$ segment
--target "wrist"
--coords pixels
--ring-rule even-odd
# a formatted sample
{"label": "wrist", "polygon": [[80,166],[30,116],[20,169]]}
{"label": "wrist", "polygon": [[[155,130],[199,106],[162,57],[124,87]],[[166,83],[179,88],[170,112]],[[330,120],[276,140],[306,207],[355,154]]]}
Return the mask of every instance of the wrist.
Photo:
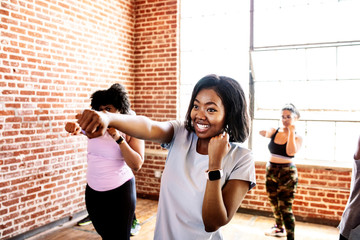
{"label": "wrist", "polygon": [[124,137],[120,135],[118,140],[116,140],[116,143],[120,145],[125,141]]}
{"label": "wrist", "polygon": [[110,113],[106,113],[107,123],[108,123],[108,127],[113,127],[112,124],[113,120],[112,119],[112,115]]}
{"label": "wrist", "polygon": [[215,170],[222,169],[221,164],[216,163],[214,164],[209,164],[208,169],[207,171],[211,171]]}
{"label": "wrist", "polygon": [[223,170],[221,169],[216,169],[214,170],[208,170],[206,171],[207,177],[208,180],[211,181],[215,181],[221,179],[223,175]]}

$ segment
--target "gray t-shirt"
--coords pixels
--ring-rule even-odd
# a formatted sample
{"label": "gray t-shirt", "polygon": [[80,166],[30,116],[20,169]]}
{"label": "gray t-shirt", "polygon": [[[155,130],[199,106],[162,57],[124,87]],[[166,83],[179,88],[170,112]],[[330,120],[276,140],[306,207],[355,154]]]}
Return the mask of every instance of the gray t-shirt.
{"label": "gray t-shirt", "polygon": [[342,235],[350,240],[353,239],[360,239],[360,226],[359,228],[360,222],[360,160],[354,160],[352,176],[351,181],[350,191],[350,195],[346,206],[342,216],[341,221],[338,227]]}
{"label": "gray t-shirt", "polygon": [[[210,233],[206,232],[202,219],[202,204],[207,180],[207,176],[205,172],[208,168],[208,155],[200,155],[196,150],[197,137],[195,133],[186,130],[183,122],[175,121],[170,122],[174,128],[174,136],[171,143],[162,145],[169,150],[163,174],[161,180],[160,197],[159,201],[154,239],[159,240],[169,239],[173,240],[180,239],[178,240],[190,239],[194,240],[199,239],[203,240],[208,239],[223,239],[220,230]],[[231,143],[231,149],[222,162],[222,167],[224,174],[220,182],[223,187],[227,180],[236,179],[243,180],[249,182],[249,190],[255,186],[255,166],[252,154],[249,150],[242,147],[237,143]]]}

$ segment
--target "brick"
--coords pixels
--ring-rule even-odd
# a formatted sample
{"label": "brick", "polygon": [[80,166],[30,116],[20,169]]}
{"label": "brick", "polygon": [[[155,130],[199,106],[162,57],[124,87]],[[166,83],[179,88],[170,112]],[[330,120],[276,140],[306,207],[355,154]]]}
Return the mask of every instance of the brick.
{"label": "brick", "polygon": [[[19,211],[20,215],[12,222],[3,222],[0,231],[1,237],[8,238],[85,209],[83,198],[86,170],[86,139],[67,135],[63,128],[65,121],[73,120],[76,113],[89,106],[89,98],[92,92],[98,89],[107,87],[114,82],[122,82],[128,90],[133,109],[138,113],[162,121],[177,118],[178,74],[178,38],[177,34],[178,18],[178,1],[171,0],[139,1],[122,0],[111,6],[107,1],[99,3],[89,1],[81,3],[84,8],[96,9],[96,12],[79,14],[79,6],[70,1],[64,1],[55,5],[47,1],[37,1],[30,4],[25,1],[13,1],[17,4],[2,3],[0,28],[4,29],[1,42],[4,50],[0,55],[3,64],[0,68],[1,90],[0,101],[5,103],[0,110],[3,121],[0,121],[1,140],[0,163],[4,181],[0,182],[0,190],[8,192],[0,195],[2,206],[0,214],[9,216]],[[319,217],[319,209],[329,219],[339,219],[349,196],[351,172],[347,170],[299,168],[299,185],[294,205],[295,209],[305,216]],[[163,170],[167,152],[147,156],[142,169],[136,174],[138,194],[159,196],[160,180],[153,177],[153,170],[158,169]],[[264,186],[265,163],[256,163],[258,185],[246,195],[243,205],[250,209],[271,211]],[[164,151],[159,145],[146,141],[146,150]],[[332,192],[329,187],[342,190]],[[313,209],[312,204],[318,204],[318,209]],[[92,29],[88,26],[99,26]],[[24,196],[20,192],[27,192]]]}

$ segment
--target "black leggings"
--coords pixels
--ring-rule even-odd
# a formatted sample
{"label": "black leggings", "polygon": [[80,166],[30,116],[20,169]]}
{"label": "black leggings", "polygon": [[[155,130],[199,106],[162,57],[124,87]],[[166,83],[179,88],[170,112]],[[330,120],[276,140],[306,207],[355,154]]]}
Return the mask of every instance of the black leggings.
{"label": "black leggings", "polygon": [[135,179],[133,178],[117,188],[112,190],[102,192],[93,190],[87,184],[85,194],[85,200],[88,213],[97,232],[102,238],[104,240],[130,239],[130,231],[134,215],[136,203],[136,196]]}
{"label": "black leggings", "polygon": [[339,240],[349,240],[341,234],[340,233]]}

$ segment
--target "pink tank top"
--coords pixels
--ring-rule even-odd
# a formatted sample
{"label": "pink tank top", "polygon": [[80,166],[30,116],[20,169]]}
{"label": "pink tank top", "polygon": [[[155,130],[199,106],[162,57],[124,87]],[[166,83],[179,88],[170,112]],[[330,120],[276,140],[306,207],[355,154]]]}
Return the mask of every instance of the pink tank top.
{"label": "pink tank top", "polygon": [[132,171],[125,162],[119,146],[107,132],[104,135],[96,138],[88,139],[88,155],[87,162],[88,160],[87,175],[87,182],[89,186],[93,189],[97,191],[106,191],[114,189],[120,186],[126,182],[134,176]]}

